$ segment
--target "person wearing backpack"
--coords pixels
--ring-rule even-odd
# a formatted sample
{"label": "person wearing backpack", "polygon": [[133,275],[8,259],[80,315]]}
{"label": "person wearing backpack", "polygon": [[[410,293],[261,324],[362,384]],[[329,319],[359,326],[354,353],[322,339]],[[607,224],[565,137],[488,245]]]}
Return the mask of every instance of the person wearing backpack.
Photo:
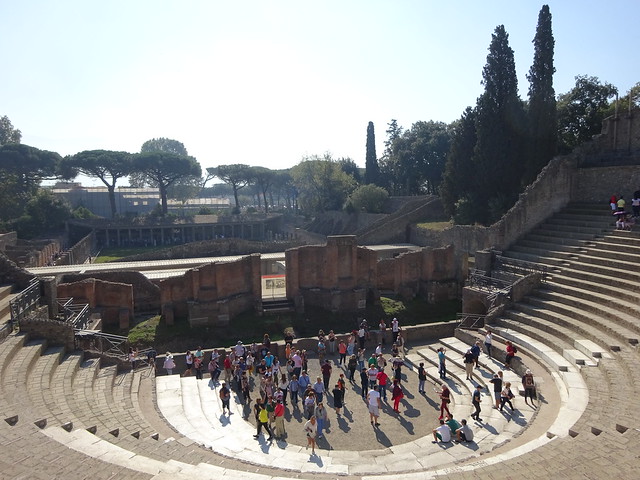
{"label": "person wearing backpack", "polygon": [[222,387],[220,388],[219,395],[222,402],[222,411],[224,415],[226,409],[229,415],[233,414],[230,409],[230,396],[231,398],[230,390],[226,387],[226,382],[222,382]]}

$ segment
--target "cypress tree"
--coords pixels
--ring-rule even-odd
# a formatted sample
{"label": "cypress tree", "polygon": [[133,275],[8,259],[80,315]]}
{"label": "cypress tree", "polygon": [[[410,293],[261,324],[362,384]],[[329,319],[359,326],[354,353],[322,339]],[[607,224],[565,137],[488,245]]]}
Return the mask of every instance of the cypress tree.
{"label": "cypress tree", "polygon": [[552,31],[552,18],[548,5],[544,5],[539,12],[538,22],[535,36],[533,40],[534,48],[534,59],[527,78],[530,84],[529,89],[529,135],[527,149],[527,164],[523,181],[525,185],[533,181],[542,168],[550,161],[557,152],[558,138],[556,97],[553,85],[553,76],[555,69],[553,64],[554,46],[555,42]]}
{"label": "cypress tree", "polygon": [[366,151],[365,184],[374,184],[379,185],[380,172],[376,154],[375,139],[374,124],[370,121],[367,128]]}
{"label": "cypress tree", "polygon": [[474,219],[483,223],[489,223],[498,219],[516,200],[522,174],[522,167],[524,115],[523,107],[518,95],[516,70],[513,50],[509,47],[508,36],[503,24],[495,28],[483,73],[484,92],[477,101],[477,141],[474,158],[480,183],[476,192],[482,217]]}

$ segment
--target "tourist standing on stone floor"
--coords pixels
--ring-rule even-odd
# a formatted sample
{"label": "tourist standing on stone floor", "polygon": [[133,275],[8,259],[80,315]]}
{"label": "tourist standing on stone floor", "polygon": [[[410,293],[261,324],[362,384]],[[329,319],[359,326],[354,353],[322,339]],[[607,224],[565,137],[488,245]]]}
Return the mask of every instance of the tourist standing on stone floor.
{"label": "tourist standing on stone floor", "polygon": [[203,379],[203,375],[202,368],[203,368],[202,363],[202,358],[200,357],[194,357],[194,361],[193,363],[195,371],[196,379],[202,380]]}
{"label": "tourist standing on stone floor", "polygon": [[232,368],[232,359],[230,354],[229,354],[224,357],[223,364],[225,375],[225,380],[226,382],[230,382],[233,373]]}
{"label": "tourist standing on stone floor", "polygon": [[419,363],[418,372],[418,392],[422,394],[425,394],[425,383],[427,379],[426,371],[424,367],[424,362]]}
{"label": "tourist standing on stone floor", "polygon": [[287,394],[289,390],[289,381],[287,378],[286,374],[281,374],[280,381],[278,385],[279,390],[282,392],[282,397],[283,403],[286,407],[287,403]]}
{"label": "tourist standing on stone floor", "polygon": [[341,389],[342,393],[342,402],[345,407],[346,405],[346,383],[344,378],[344,374],[341,373],[337,382],[338,387]]}
{"label": "tourist standing on stone floor", "polygon": [[339,361],[339,365],[343,365],[346,363],[347,347],[347,346],[343,340],[340,340],[339,344],[338,345]]}
{"label": "tourist standing on stone floor", "polygon": [[324,386],[325,391],[328,391],[329,387],[329,384],[332,371],[331,362],[330,360],[326,360],[321,366],[321,370]]}
{"label": "tourist standing on stone floor", "polygon": [[398,319],[394,317],[391,323],[392,332],[393,338],[393,343],[397,343],[397,339],[400,331]]}
{"label": "tourist standing on stone floor", "polygon": [[495,404],[495,408],[499,408],[500,406],[501,395],[503,382],[503,375],[502,371],[498,371],[498,372],[494,374],[492,379],[490,381],[493,385],[494,396]]}
{"label": "tourist standing on stone floor", "polygon": [[319,339],[317,346],[317,352],[319,360],[320,365],[322,365],[324,361],[326,353],[326,347],[323,341]]}
{"label": "tourist standing on stone floor", "polygon": [[616,195],[612,195],[610,198],[610,207],[613,212],[615,212],[617,209],[617,199]]}
{"label": "tourist standing on stone floor", "polygon": [[360,372],[361,386],[361,395],[363,400],[366,399],[367,394],[368,392],[369,378],[367,369],[363,368]]}
{"label": "tourist standing on stone floor", "polygon": [[391,354],[393,357],[398,356],[400,355],[400,351],[398,346],[397,343],[393,343],[392,346],[391,350]]}
{"label": "tourist standing on stone floor", "polygon": [[225,382],[222,382],[222,385],[219,391],[219,396],[221,400],[222,404],[222,412],[224,415],[225,409],[230,416],[232,413],[230,409],[230,403],[231,393]]}
{"label": "tourist standing on stone floor", "polygon": [[405,340],[404,336],[402,332],[402,328],[399,328],[398,334],[394,343],[396,343],[398,347],[400,355],[403,357],[405,356]]}
{"label": "tourist standing on stone floor", "polygon": [[292,347],[291,343],[287,342],[285,345],[285,358],[287,361],[290,360],[292,353]]}
{"label": "tourist standing on stone floor", "polygon": [[185,370],[183,374],[184,377],[189,376],[190,376],[192,372],[193,362],[193,356],[191,352],[192,351],[187,351],[185,355],[185,360],[186,366]]}
{"label": "tourist standing on stone floor", "polygon": [[481,408],[481,392],[482,386],[478,384],[472,394],[472,404],[475,408],[474,413],[470,416],[475,420],[480,422],[484,421],[480,418]]}
{"label": "tourist standing on stone floor", "polygon": [[500,411],[502,412],[506,403],[508,403],[512,413],[514,409],[511,400],[515,397],[511,390],[511,382],[505,382],[504,387],[501,393],[501,402]]}
{"label": "tourist standing on stone floor", "polygon": [[300,350],[296,350],[296,352],[292,355],[291,359],[293,363],[293,368],[294,366],[293,373],[294,375],[299,378],[301,374],[303,361],[302,359]]}
{"label": "tourist standing on stone floor", "polygon": [[472,381],[473,379],[474,356],[473,352],[468,348],[463,356],[463,360],[465,367],[466,379]]}
{"label": "tourist standing on stone floor", "polygon": [[393,404],[393,408],[396,413],[400,413],[399,409],[399,405],[400,401],[404,398],[404,394],[401,386],[398,380],[394,380],[393,383],[392,393],[392,397],[391,397],[394,402]]}
{"label": "tourist standing on stone floor", "polygon": [[172,375],[174,367],[175,368],[176,367],[174,359],[172,354],[168,351],[167,350],[166,355],[163,363],[163,367],[166,371],[168,375]]}
{"label": "tourist standing on stone floor", "polygon": [[635,191],[631,202],[632,206],[633,216],[634,218],[638,218],[640,215],[640,191]]}
{"label": "tourist standing on stone floor", "polygon": [[358,349],[357,356],[356,356],[358,363],[358,371],[361,371],[365,366],[366,359],[365,350],[363,349]]}
{"label": "tourist standing on stone floor", "polygon": [[378,421],[379,417],[379,411],[382,406],[380,397],[380,393],[378,391],[378,386],[374,385],[372,389],[367,393],[368,406],[370,417],[370,421],[372,425],[378,426],[380,425]]}
{"label": "tourist standing on stone floor", "polygon": [[376,361],[376,365],[378,369],[379,370],[383,369],[387,366],[387,362],[383,355],[381,354],[377,356]]}
{"label": "tourist standing on stone floor", "polygon": [[355,382],[355,372],[357,369],[357,363],[358,363],[355,355],[351,355],[348,362],[347,366],[349,373],[349,379],[351,383]]}
{"label": "tourist standing on stone floor", "polygon": [[299,386],[298,377],[295,375],[293,375],[289,383],[289,387],[290,397],[292,405],[294,408],[298,408],[298,400]]}
{"label": "tourist standing on stone floor", "polygon": [[446,351],[444,347],[439,347],[437,350],[438,359],[439,363],[439,375],[441,379],[446,379]]}
{"label": "tourist standing on stone floor", "polygon": [[392,362],[392,366],[394,374],[394,380],[397,380],[399,384],[400,383],[402,382],[402,367],[406,365],[405,364],[401,357],[394,357]]}
{"label": "tourist standing on stone floor", "polygon": [[327,415],[327,411],[322,401],[320,401],[315,408],[314,413],[315,418],[316,416],[317,428],[317,438],[323,438],[323,431],[326,425],[328,417]]}
{"label": "tourist standing on stone floor", "polygon": [[333,356],[336,352],[336,345],[337,339],[335,334],[333,330],[330,330],[328,334],[327,339],[329,349],[329,353]]}
{"label": "tourist standing on stone floor", "polygon": [[271,340],[268,334],[265,333],[263,337],[262,348],[262,352],[263,358],[266,354],[267,351],[268,353],[271,349]]}
{"label": "tourist standing on stone floor", "polygon": [[353,355],[356,351],[356,346],[355,348],[356,342],[356,337],[357,335],[353,332],[349,335],[347,343],[347,354],[349,355]]}
{"label": "tourist standing on stone floor", "polygon": [[303,349],[301,352],[302,364],[302,370],[307,371],[308,371],[308,359],[307,355],[306,350]]}
{"label": "tourist standing on stone floor", "polygon": [[251,351],[248,351],[246,357],[245,363],[246,365],[246,369],[249,375],[253,375],[254,366],[255,358]]}
{"label": "tourist standing on stone floor", "polygon": [[362,324],[358,330],[357,335],[359,344],[359,348],[364,349],[365,347],[366,336],[366,332],[365,328]]}
{"label": "tourist standing on stone floor", "polygon": [[317,425],[316,418],[312,415],[306,423],[305,422],[304,429],[308,443],[306,449],[310,446],[312,447],[312,455],[315,454],[315,449],[317,430]]}
{"label": "tourist standing on stone floor", "polygon": [[317,403],[321,403],[323,400],[323,394],[325,393],[325,389],[324,384],[321,379],[321,377],[317,377],[316,381],[313,385],[313,389]]}
{"label": "tourist standing on stone floor", "polygon": [[256,406],[254,407],[257,412],[256,414],[257,428],[257,432],[254,436],[255,439],[258,439],[261,433],[263,428],[266,430],[269,435],[267,442],[273,441],[273,433],[269,425],[269,417],[266,409],[264,405],[258,400],[256,400]]}
{"label": "tourist standing on stone floor", "polygon": [[285,410],[284,406],[281,402],[277,402],[274,409],[275,436],[280,439],[284,438],[286,432],[285,431],[284,416]]}
{"label": "tourist standing on stone floor", "polygon": [[534,378],[532,373],[530,369],[527,369],[524,374],[522,378],[522,383],[524,390],[524,394],[525,404],[528,404],[528,398],[532,399],[531,400],[531,405],[535,407],[534,401],[534,397],[536,394],[536,390]]}
{"label": "tourist standing on stone floor", "polygon": [[332,391],[333,399],[333,405],[337,415],[341,415],[340,411],[343,407],[344,390],[337,383]]}
{"label": "tourist standing on stone floor", "polygon": [[488,328],[485,335],[484,344],[487,351],[487,355],[492,358],[492,341],[493,337],[492,333]]}
{"label": "tourist standing on stone floor", "polygon": [[309,420],[313,415],[315,410],[316,402],[315,392],[311,391],[306,394],[303,401],[305,414]]}
{"label": "tourist standing on stone floor", "polygon": [[246,371],[242,372],[240,384],[244,402],[251,401],[250,392],[250,386],[248,377]]}
{"label": "tourist standing on stone floor", "polygon": [[372,389],[374,385],[375,385],[377,381],[378,369],[373,365],[371,365],[367,371],[369,382],[369,388]]}
{"label": "tourist standing on stone floor", "polygon": [[379,326],[380,338],[381,343],[384,344],[386,343],[386,337],[385,339],[387,326],[384,320],[384,319],[381,318],[379,322]]}
{"label": "tourist standing on stone floor", "polygon": [[435,389],[436,393],[440,396],[441,401],[440,408],[440,419],[444,418],[444,412],[450,414],[448,406],[451,402],[450,393],[448,386],[443,382],[441,385],[441,390]]}
{"label": "tourist standing on stone floor", "polygon": [[388,376],[383,369],[378,371],[376,378],[378,385],[381,398],[386,402],[387,400],[387,388],[389,380]]}
{"label": "tourist standing on stone floor", "polygon": [[307,388],[311,383],[311,380],[309,375],[308,375],[306,370],[304,370],[298,379],[299,385],[299,393],[304,393]]}
{"label": "tourist standing on stone floor", "polygon": [[133,347],[129,347],[128,359],[131,365],[132,370],[135,370],[136,366],[136,362],[137,352]]}
{"label": "tourist standing on stone floor", "polygon": [[478,340],[472,345],[471,350],[474,356],[474,361],[476,369],[477,368],[479,368],[479,358],[481,351],[480,341]]}

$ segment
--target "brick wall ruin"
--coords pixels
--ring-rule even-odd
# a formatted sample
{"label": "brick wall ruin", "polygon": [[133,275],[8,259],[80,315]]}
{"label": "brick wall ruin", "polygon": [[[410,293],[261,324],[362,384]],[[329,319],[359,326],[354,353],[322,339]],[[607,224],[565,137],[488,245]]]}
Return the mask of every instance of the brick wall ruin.
{"label": "brick wall ruin", "polygon": [[109,282],[92,278],[76,282],[59,284],[57,288],[58,298],[74,298],[74,304],[89,304],[92,311],[101,313],[102,321],[107,325],[117,324],[121,328],[128,328],[133,316],[134,309],[133,286],[125,283]]}

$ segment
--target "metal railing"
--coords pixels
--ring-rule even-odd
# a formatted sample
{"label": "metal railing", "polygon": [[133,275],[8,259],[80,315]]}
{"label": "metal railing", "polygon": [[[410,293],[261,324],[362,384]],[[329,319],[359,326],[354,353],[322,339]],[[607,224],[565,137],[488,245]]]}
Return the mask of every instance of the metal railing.
{"label": "metal railing", "polygon": [[57,300],[59,313],[62,317],[61,320],[74,326],[74,328],[82,330],[88,327],[90,320],[90,309],[88,304],[73,304],[73,298],[62,298]]}
{"label": "metal railing", "polygon": [[484,327],[486,315],[475,314],[461,313],[457,313],[458,323],[458,328],[465,328],[470,329]]}
{"label": "metal railing", "polygon": [[546,282],[549,270],[547,266],[540,264],[512,258],[504,257],[500,255],[496,255],[494,258],[494,262],[493,269],[505,272],[520,275],[526,275],[532,273],[540,273],[542,282]]}
{"label": "metal railing", "polygon": [[36,277],[32,279],[27,287],[16,295],[10,302],[11,322],[11,326],[19,326],[19,322],[23,318],[39,304],[40,298],[40,280]]}
{"label": "metal railing", "polygon": [[115,335],[91,330],[75,329],[75,342],[77,348],[104,354],[116,356],[125,359],[128,357],[128,338],[124,336]]}

